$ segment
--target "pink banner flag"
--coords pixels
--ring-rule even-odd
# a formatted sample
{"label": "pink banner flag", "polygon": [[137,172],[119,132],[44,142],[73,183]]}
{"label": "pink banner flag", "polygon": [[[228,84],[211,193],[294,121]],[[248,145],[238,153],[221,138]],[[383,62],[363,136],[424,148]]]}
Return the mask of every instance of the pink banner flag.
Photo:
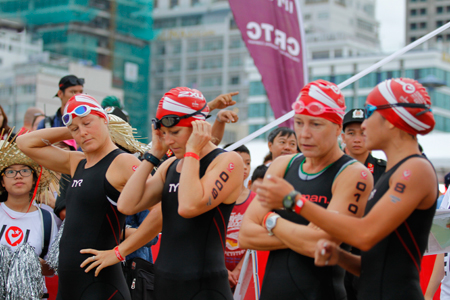
{"label": "pink banner flag", "polygon": [[[306,51],[304,44],[304,35],[299,0],[228,0],[237,25],[241,32],[244,41],[262,77],[262,81],[276,119],[292,110],[291,105],[296,99],[301,89],[307,82]],[[290,127],[294,123],[290,120],[280,125]]]}

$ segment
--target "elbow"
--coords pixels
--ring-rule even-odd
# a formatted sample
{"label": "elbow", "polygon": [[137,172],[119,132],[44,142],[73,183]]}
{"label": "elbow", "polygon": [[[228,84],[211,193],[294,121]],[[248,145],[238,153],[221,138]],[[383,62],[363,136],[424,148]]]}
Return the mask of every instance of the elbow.
{"label": "elbow", "polygon": [[119,198],[119,200],[117,203],[117,207],[118,211],[125,215],[132,215],[138,212],[139,211],[135,211],[134,207],[130,207],[132,206],[126,204],[123,200],[121,202]]}
{"label": "elbow", "polygon": [[197,210],[193,207],[187,207],[189,206],[179,204],[178,210],[178,214],[182,217],[187,219],[190,218],[196,217],[198,214]]}
{"label": "elbow", "polygon": [[365,252],[370,250],[371,249],[375,246],[377,242],[370,234],[371,233],[366,233],[356,239],[356,243],[354,243],[354,246],[361,250]]}

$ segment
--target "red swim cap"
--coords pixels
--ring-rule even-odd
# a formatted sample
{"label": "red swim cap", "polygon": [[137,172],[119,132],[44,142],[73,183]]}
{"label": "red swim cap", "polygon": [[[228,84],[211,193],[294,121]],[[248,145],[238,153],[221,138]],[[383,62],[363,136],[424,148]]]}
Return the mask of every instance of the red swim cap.
{"label": "red swim cap", "polygon": [[170,115],[183,116],[194,113],[200,110],[203,114],[198,114],[188,118],[179,120],[181,121],[174,126],[192,127],[191,122],[197,120],[205,120],[207,115],[209,114],[209,108],[206,104],[206,100],[202,93],[198,90],[185,87],[178,87],[172,89],[163,96],[159,103],[156,114],[156,118],[159,120],[164,117]]}
{"label": "red swim cap", "polygon": [[[431,105],[430,98],[425,89],[420,83],[412,79],[406,78],[397,78],[386,80],[377,85],[367,97],[366,103],[376,106],[400,103],[407,103]],[[381,109],[375,110],[396,127],[412,135],[420,134],[424,135],[432,131],[435,125],[435,120],[433,114],[424,108],[394,107],[386,109]]]}
{"label": "red swim cap", "polygon": [[[93,114],[105,119],[109,123],[109,118],[106,113],[97,101],[96,99],[91,96],[84,94],[79,94],[70,98],[65,107],[63,117],[63,121],[66,126],[70,125],[72,121],[72,118],[79,116],[78,110],[75,111],[78,107],[81,112],[85,111],[89,114]],[[81,105],[83,107],[80,109]]]}
{"label": "red swim cap", "polygon": [[339,88],[333,83],[320,79],[308,84],[303,88],[292,106],[296,114],[299,114],[323,118],[339,125],[342,124],[345,113],[345,100]]}

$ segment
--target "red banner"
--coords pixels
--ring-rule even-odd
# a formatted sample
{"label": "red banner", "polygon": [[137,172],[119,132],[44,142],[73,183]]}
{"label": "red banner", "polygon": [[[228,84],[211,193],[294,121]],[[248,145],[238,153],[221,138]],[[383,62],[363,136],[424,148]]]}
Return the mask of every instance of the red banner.
{"label": "red banner", "polygon": [[[278,118],[292,110],[292,104],[307,81],[306,52],[304,45],[304,33],[302,27],[302,19],[298,0],[228,0],[237,25],[241,32],[244,41],[262,77],[262,82],[266,90],[275,117]],[[281,125],[291,127],[293,121],[289,120]]]}

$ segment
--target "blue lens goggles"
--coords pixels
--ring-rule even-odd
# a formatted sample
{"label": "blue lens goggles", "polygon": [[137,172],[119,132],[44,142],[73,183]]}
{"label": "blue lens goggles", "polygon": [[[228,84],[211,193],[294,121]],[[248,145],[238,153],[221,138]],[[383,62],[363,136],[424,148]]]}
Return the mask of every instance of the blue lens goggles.
{"label": "blue lens goggles", "polygon": [[388,104],[384,105],[376,106],[370,104],[366,104],[365,107],[365,117],[366,119],[370,117],[376,110],[386,109],[395,107],[416,108],[420,108],[425,110],[419,112],[415,114],[415,116],[419,116],[427,112],[431,112],[431,105],[426,104],[406,103],[394,103],[392,104]]}

